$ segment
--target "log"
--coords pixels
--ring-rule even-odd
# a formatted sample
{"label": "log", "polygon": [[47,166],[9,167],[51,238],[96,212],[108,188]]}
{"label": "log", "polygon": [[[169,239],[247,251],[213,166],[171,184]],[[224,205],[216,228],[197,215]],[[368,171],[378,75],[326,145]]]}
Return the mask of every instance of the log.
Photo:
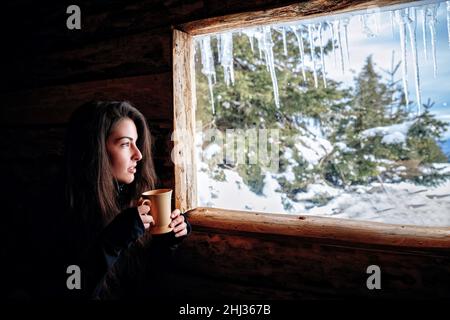
{"label": "log", "polygon": [[369,7],[381,7],[389,5],[404,4],[414,0],[397,0],[393,1],[387,0],[367,0],[363,1],[355,0],[314,0],[312,1],[304,1],[286,6],[265,10],[255,10],[247,12],[243,12],[219,17],[213,17],[177,25],[177,29],[185,32],[192,36],[230,31],[230,30],[279,23],[291,22],[303,19],[309,19],[327,15],[339,14],[359,10],[363,10]]}
{"label": "log", "polygon": [[90,100],[129,100],[149,119],[166,121],[172,118],[171,102],[172,94],[171,73],[165,73],[109,80],[93,81],[68,85],[64,85],[19,91],[0,95],[3,105],[0,111],[2,125],[34,125],[63,124],[67,122],[72,112],[80,105]]}
{"label": "log", "polygon": [[[226,284],[237,284],[242,287],[260,288],[260,295],[254,298],[271,299],[266,293],[278,290],[298,294],[287,297],[291,299],[299,299],[298,292],[307,297],[353,297],[414,298],[449,297],[450,293],[447,284],[450,280],[450,257],[430,255],[425,252],[408,253],[400,248],[388,250],[379,249],[375,250],[369,247],[341,246],[334,244],[328,244],[300,238],[278,236],[272,238],[259,236],[254,233],[242,234],[217,233],[212,231],[197,230],[194,223],[194,231],[188,240],[184,242],[177,252],[176,263],[179,273],[187,277],[202,278],[212,286],[218,286],[217,291],[225,290],[222,294],[230,298],[235,295]],[[382,277],[382,290],[368,290],[366,283],[368,277],[367,268],[372,265],[380,266]],[[205,284],[191,284],[190,291],[198,292],[204,289]],[[207,298],[210,292],[206,290],[201,298]]]}
{"label": "log", "polygon": [[195,110],[196,102],[195,87],[194,54],[193,41],[191,37],[185,33],[174,29],[173,36],[173,81],[174,99],[173,104],[174,108],[173,112],[174,122],[174,147],[172,155],[172,159],[175,164],[175,206],[183,212],[196,206],[197,196],[197,189],[195,158]]}
{"label": "log", "polygon": [[262,236],[271,235],[313,239],[317,241],[321,240],[328,243],[354,244],[395,247],[406,249],[440,251],[446,254],[450,254],[450,227],[430,227],[406,225],[398,225],[374,222],[303,215],[285,214],[274,214],[199,207],[188,212],[192,224],[200,230],[215,230],[215,232],[233,233],[247,233],[258,234]]}
{"label": "log", "polygon": [[[50,53],[35,54],[27,59],[20,60],[14,60],[6,66],[4,72],[11,75],[7,84],[1,88],[2,92],[15,88],[23,88],[40,87],[89,81],[101,80],[170,72],[171,66],[171,29],[167,27],[137,34],[101,41],[78,48]],[[17,73],[21,68],[27,73],[26,77]]]}
{"label": "log", "polygon": [[[298,299],[302,296],[320,298],[328,297],[407,298],[450,298],[450,291],[447,284],[450,280],[450,228],[428,228],[306,216],[266,214],[207,208],[198,208],[187,212],[194,231],[175,254],[178,273],[186,277],[190,286],[189,293],[199,298],[212,299],[204,289],[208,284],[223,293],[219,297],[236,298],[234,284],[241,289],[237,296],[250,294],[253,298],[272,299],[271,292],[279,290],[283,298]],[[382,290],[368,290],[366,283],[369,276],[366,269],[372,265],[379,266],[382,274]],[[203,278],[199,284],[191,283],[194,278]]]}

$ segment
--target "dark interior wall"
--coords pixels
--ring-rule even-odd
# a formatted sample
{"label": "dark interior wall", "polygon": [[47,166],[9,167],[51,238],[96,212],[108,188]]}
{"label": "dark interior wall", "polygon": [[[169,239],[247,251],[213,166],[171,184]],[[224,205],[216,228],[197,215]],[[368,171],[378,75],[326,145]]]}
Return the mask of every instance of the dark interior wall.
{"label": "dark interior wall", "polygon": [[[59,175],[61,166],[65,128],[69,115],[80,104],[90,99],[131,100],[146,116],[155,139],[154,152],[156,168],[162,187],[174,187],[173,164],[170,159],[171,144],[170,137],[173,127],[172,82],[172,50],[171,27],[181,23],[239,12],[259,10],[290,4],[296,1],[257,0],[253,1],[231,0],[218,0],[78,1],[82,15],[82,29],[70,31],[66,27],[66,7],[73,2],[27,1],[16,0],[3,3],[1,24],[3,55],[2,61],[0,122],[4,138],[1,156],[2,200],[3,221],[1,258],[4,278],[1,294],[11,297],[36,297],[43,282],[39,273],[46,264],[40,260],[48,244],[58,242],[47,231],[51,228],[53,216],[49,215],[47,210],[60,187]],[[359,295],[349,283],[364,281],[359,270],[367,263],[387,262],[392,266],[390,274],[394,281],[393,289],[403,289],[403,296],[425,295],[450,296],[444,282],[449,280],[449,260],[448,252],[422,254],[413,250],[407,253],[384,248],[355,248],[350,245],[318,244],[311,240],[301,240],[288,238],[256,237],[251,234],[227,234],[222,231],[203,229],[193,234],[179,260],[185,266],[172,278],[184,283],[181,293],[198,298],[211,298],[210,292],[219,297],[248,298],[300,298],[335,297],[340,294]],[[399,274],[399,270],[407,270],[411,264],[410,274]],[[399,290],[392,290],[389,295],[394,296]],[[351,262],[356,260],[364,261],[357,265]],[[407,291],[412,287],[418,290]]]}

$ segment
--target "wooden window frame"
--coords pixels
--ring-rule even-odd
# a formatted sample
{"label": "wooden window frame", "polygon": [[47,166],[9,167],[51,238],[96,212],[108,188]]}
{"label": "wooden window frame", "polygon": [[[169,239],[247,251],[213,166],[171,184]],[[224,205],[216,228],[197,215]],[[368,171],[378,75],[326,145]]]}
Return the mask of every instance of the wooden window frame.
{"label": "wooden window frame", "polygon": [[379,0],[364,1],[350,0],[345,1],[313,0],[268,10],[241,13],[220,17],[209,18],[184,24],[173,28],[173,89],[174,127],[172,159],[174,163],[175,177],[175,205],[183,211],[188,211],[192,224],[199,228],[224,232],[242,232],[256,234],[268,234],[310,238],[368,244],[439,250],[448,250],[450,246],[450,227],[431,227],[402,225],[302,215],[262,213],[210,208],[197,208],[197,188],[194,139],[195,135],[195,115],[196,97],[194,59],[194,36],[218,33],[238,28],[308,19],[330,13],[337,14],[357,10],[392,5],[407,4],[417,0],[399,0],[395,1]]}

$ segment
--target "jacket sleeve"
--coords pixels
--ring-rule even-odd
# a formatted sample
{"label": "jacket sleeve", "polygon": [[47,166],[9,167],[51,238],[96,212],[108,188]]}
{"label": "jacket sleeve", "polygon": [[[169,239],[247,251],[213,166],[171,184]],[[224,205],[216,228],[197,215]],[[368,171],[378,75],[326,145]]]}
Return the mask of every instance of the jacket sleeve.
{"label": "jacket sleeve", "polygon": [[116,216],[102,231],[99,236],[92,245],[88,248],[83,257],[83,264],[85,271],[83,276],[85,292],[92,297],[96,296],[104,277],[114,264],[119,257],[121,251],[131,246],[134,241],[144,234],[145,230],[144,226],[139,216],[138,209],[134,207],[125,210]]}
{"label": "jacket sleeve", "polygon": [[185,219],[185,223],[187,224],[187,234],[183,236],[179,237],[175,237],[175,234],[172,230],[172,232],[160,235],[154,235],[152,241],[152,246],[159,248],[167,248],[172,250],[173,251],[189,236],[192,230],[192,227],[186,215],[182,214],[183,215]]}

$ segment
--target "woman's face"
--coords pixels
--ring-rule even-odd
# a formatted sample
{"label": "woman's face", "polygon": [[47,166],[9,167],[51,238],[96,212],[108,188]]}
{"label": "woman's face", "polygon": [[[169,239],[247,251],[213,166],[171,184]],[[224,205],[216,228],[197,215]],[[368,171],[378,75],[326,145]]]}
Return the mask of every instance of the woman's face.
{"label": "woman's face", "polygon": [[128,118],[124,118],[118,122],[111,132],[107,139],[106,146],[111,163],[113,176],[121,183],[130,184],[134,179],[134,175],[136,171],[137,162],[142,159],[142,155],[136,144],[137,139],[138,139],[136,126],[132,120]]}

